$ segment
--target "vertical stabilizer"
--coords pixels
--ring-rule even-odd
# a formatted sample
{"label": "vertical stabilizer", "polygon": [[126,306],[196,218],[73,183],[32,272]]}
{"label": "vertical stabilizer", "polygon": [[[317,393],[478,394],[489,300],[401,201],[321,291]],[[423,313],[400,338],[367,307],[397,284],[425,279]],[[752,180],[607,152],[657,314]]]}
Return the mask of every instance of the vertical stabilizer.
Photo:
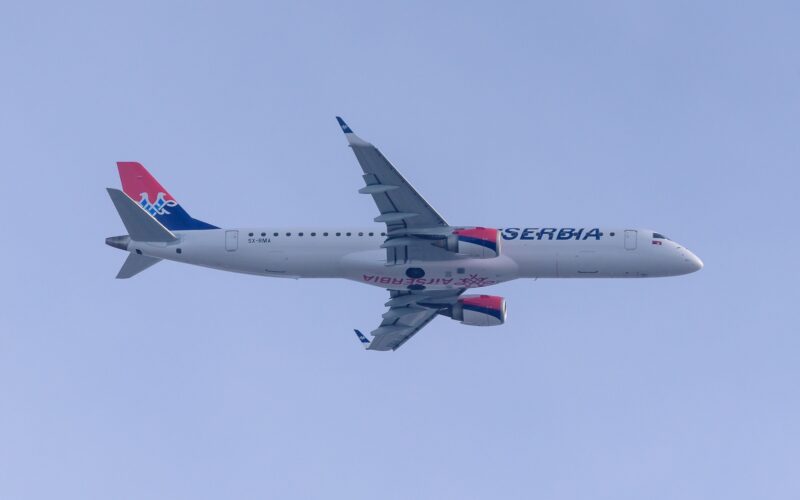
{"label": "vertical stabilizer", "polygon": [[117,165],[124,193],[137,203],[148,213],[154,217],[165,227],[170,230],[190,230],[217,229],[217,227],[191,217],[168,191],[138,162],[118,162]]}

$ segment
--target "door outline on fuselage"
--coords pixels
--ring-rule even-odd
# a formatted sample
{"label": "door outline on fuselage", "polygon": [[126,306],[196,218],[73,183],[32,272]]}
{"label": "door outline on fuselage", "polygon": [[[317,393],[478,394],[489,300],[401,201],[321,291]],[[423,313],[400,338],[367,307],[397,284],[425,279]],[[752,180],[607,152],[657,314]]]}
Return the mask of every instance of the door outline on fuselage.
{"label": "door outline on fuselage", "polygon": [[638,232],[637,230],[624,230],[624,245],[626,250],[636,250],[637,246]]}
{"label": "door outline on fuselage", "polygon": [[230,252],[238,250],[238,236],[239,230],[226,230],[225,233],[225,244],[226,250]]}

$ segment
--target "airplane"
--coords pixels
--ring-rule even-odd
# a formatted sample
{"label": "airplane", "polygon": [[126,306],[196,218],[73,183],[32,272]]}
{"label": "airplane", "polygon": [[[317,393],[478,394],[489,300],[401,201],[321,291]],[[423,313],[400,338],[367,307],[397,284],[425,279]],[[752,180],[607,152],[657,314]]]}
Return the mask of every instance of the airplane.
{"label": "airplane", "polygon": [[450,225],[408,182],[375,146],[356,135],[340,116],[336,118],[363,171],[364,186],[357,192],[371,196],[379,212],[372,220],[384,226],[350,227],[283,227],[221,228],[191,217],[172,195],[138,162],[117,162],[123,190],[106,189],[129,234],[105,239],[109,246],[130,252],[116,278],[130,278],[164,259],[233,272],[272,277],[297,278],[342,278],[386,289],[390,295],[379,326],[371,332],[371,339],[355,329],[358,340],[369,350],[385,351],[398,349],[437,316],[445,316],[466,325],[493,326],[505,323],[507,312],[505,298],[467,291],[522,278],[633,278],[679,276],[701,270],[703,262],[684,246],[655,231],[636,228],[512,226],[498,228]]}

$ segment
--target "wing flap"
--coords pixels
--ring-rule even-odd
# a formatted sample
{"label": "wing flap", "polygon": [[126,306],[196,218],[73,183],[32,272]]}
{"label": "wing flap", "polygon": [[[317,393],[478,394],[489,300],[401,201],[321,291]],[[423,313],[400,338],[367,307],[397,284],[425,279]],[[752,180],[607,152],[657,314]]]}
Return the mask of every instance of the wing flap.
{"label": "wing flap", "polygon": [[396,307],[392,308],[383,314],[382,317],[385,320],[394,320],[412,314],[417,314],[421,312],[425,311],[425,309],[421,307],[413,306],[409,305],[404,307]]}

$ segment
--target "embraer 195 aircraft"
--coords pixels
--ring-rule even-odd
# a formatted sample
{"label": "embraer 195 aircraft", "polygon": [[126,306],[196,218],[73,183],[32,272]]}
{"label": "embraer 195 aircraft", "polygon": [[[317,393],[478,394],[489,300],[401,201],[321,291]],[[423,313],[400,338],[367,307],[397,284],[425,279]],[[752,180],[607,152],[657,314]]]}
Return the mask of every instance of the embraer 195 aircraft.
{"label": "embraer 195 aircraft", "polygon": [[228,271],[274,277],[303,278],[343,278],[387,289],[390,296],[381,324],[371,332],[371,340],[356,329],[357,338],[370,350],[396,350],[439,314],[468,325],[485,326],[503,325],[507,315],[504,297],[464,293],[469,290],[521,278],[623,278],[675,276],[695,272],[703,267],[702,261],[689,250],[661,234],[644,229],[585,227],[502,227],[451,226],[413,188],[375,146],[358,137],[340,117],[336,117],[362,169],[365,186],[358,192],[372,197],[380,213],[373,220],[386,226],[341,228],[299,227],[283,228],[271,227],[223,229],[191,217],[139,162],[118,162],[123,190],[107,189],[129,235],[106,238],[107,245],[130,252],[116,278],[129,278],[164,259]]}

